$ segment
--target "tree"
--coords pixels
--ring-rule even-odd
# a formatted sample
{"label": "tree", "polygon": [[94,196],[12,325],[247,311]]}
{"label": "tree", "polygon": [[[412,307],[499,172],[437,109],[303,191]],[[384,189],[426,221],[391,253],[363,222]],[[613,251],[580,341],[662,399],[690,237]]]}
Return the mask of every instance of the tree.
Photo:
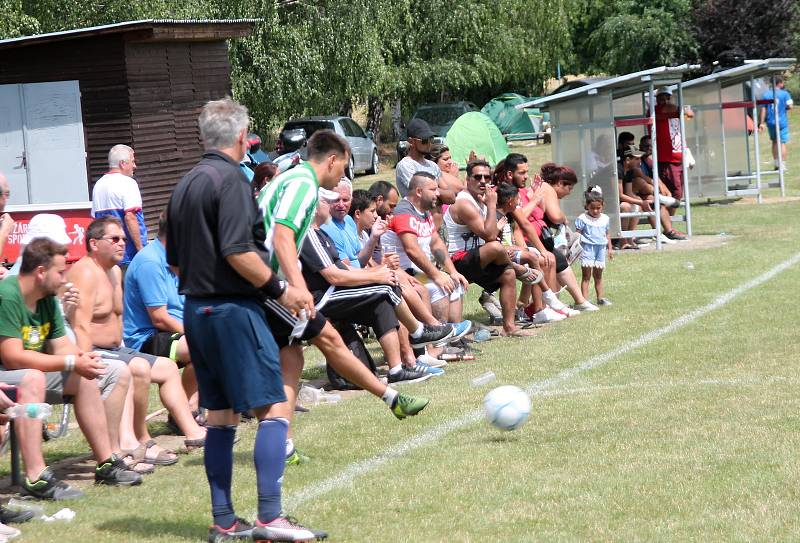
{"label": "tree", "polygon": [[747,58],[791,57],[796,54],[798,46],[798,33],[800,33],[800,4],[795,0],[749,0],[745,2],[734,0],[697,0],[694,12],[694,20],[693,31],[700,44],[700,55],[704,63],[710,64],[729,51],[738,51]]}

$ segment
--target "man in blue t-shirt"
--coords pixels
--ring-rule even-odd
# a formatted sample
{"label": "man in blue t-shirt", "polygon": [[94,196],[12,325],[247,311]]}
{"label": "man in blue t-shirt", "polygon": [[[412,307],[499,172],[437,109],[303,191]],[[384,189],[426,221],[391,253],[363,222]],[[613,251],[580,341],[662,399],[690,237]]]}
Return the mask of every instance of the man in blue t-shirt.
{"label": "man in blue t-shirt", "polygon": [[789,127],[788,110],[793,107],[793,101],[789,92],[784,89],[784,82],[782,77],[775,77],[775,93],[771,90],[764,93],[761,100],[768,100],[772,103],[777,96],[778,122],[776,128],[775,107],[773,103],[761,107],[759,127],[759,131],[763,131],[765,124],[769,132],[770,137],[772,141],[772,153],[775,164],[775,169],[779,169],[778,150],[778,133],[780,136],[780,144],[781,156],[784,170],[786,167],[786,143],[790,140]]}
{"label": "man in blue t-shirt", "polygon": [[125,346],[140,352],[172,359],[183,367],[182,384],[196,419],[199,415],[198,411],[197,383],[191,362],[183,325],[184,296],[178,293],[178,279],[167,264],[165,247],[167,234],[166,213],[162,212],[159,218],[158,237],[145,246],[132,260],[125,276],[123,334]]}
{"label": "man in blue t-shirt", "polygon": [[353,219],[348,215],[352,201],[352,187],[348,179],[342,179],[335,189],[340,198],[330,204],[330,213],[331,221],[325,224],[321,228],[333,241],[341,260],[353,268],[360,268],[361,266],[358,256],[361,249],[361,245],[356,225]]}

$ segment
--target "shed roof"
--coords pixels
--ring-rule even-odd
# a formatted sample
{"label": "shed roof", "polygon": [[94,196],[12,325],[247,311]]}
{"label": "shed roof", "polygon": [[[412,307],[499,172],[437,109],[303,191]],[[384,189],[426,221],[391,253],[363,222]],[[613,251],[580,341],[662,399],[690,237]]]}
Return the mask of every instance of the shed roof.
{"label": "shed roof", "polygon": [[246,36],[251,32],[254,24],[261,21],[260,19],[230,19],[226,20],[202,19],[179,20],[175,19],[146,19],[64,31],[0,40],[0,50],[9,48],[22,47],[53,42],[120,33],[133,34],[136,41],[151,41],[180,40],[199,41],[220,40]]}
{"label": "shed roof", "polygon": [[668,67],[664,66],[632,73],[600,81],[565,92],[540,98],[515,106],[517,109],[529,107],[547,107],[556,103],[570,101],[600,92],[612,91],[615,98],[626,96],[642,92],[647,89],[652,81],[654,86],[661,86],[679,83],[684,73],[696,68],[687,64],[674,67]]}
{"label": "shed roof", "polygon": [[770,59],[746,60],[744,65],[724,70],[691,80],[682,84],[683,88],[712,83],[719,82],[722,87],[726,87],[749,80],[751,77],[758,78],[775,73],[787,71],[796,62],[796,58],[768,58]]}

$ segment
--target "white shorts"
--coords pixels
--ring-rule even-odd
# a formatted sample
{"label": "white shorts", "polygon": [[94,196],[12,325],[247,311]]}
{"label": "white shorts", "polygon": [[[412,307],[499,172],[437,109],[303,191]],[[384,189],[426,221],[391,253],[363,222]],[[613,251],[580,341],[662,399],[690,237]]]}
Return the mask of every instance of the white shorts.
{"label": "white shorts", "polygon": [[[430,295],[430,299],[431,303],[434,303],[447,297],[448,297],[448,294],[432,281],[428,281],[425,285]],[[449,296],[450,301],[457,301],[464,295],[464,291],[460,283]]]}

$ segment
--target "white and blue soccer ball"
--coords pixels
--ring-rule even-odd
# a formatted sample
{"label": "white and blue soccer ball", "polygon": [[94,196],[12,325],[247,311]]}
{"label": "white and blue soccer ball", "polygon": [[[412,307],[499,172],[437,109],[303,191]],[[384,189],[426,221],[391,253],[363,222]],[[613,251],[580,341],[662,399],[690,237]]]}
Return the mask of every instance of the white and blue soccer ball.
{"label": "white and blue soccer ball", "polygon": [[511,385],[504,385],[491,390],[484,398],[483,404],[486,415],[490,423],[499,429],[508,431],[516,429],[523,425],[530,415],[531,404],[529,396],[521,388]]}

